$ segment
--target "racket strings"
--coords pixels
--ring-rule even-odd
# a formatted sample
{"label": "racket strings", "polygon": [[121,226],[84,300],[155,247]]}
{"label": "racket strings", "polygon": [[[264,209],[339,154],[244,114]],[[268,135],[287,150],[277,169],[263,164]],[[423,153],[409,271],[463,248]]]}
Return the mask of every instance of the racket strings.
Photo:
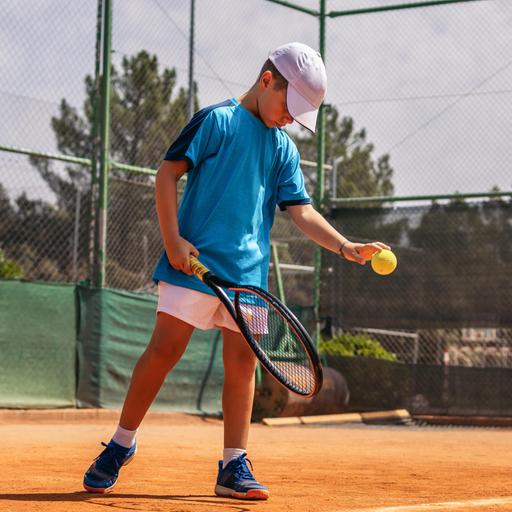
{"label": "racket strings", "polygon": [[310,359],[301,339],[301,335],[293,324],[285,318],[285,314],[281,312],[272,304],[250,290],[237,291],[235,298],[235,307],[239,316],[241,316],[246,327],[257,346],[266,356],[280,378],[286,380],[299,394],[309,394],[314,390],[316,380]]}

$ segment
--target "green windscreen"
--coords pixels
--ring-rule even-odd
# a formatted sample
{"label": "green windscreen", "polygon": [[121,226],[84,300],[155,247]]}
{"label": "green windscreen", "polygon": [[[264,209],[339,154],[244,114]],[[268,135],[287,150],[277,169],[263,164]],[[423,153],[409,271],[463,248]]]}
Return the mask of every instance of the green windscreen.
{"label": "green windscreen", "polygon": [[75,405],[76,358],[76,341],[75,286],[66,284],[34,283],[15,281],[0,281],[0,407],[29,408],[63,407]]}
{"label": "green windscreen", "polygon": [[[157,298],[153,295],[106,289],[102,290],[78,287],[80,310],[80,327],[78,338],[79,377],[77,395],[78,405],[82,407],[121,407],[127,390],[134,365],[149,342],[155,319]],[[196,330],[183,357],[167,378],[152,408],[190,412],[200,411],[211,413],[219,413],[223,374],[220,345],[217,340],[218,332]]]}

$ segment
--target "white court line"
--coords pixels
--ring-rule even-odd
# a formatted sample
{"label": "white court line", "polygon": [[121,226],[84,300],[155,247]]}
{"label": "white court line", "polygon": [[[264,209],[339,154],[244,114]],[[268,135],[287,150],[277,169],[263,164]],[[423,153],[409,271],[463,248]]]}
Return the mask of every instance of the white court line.
{"label": "white court line", "polygon": [[478,508],[490,506],[498,506],[512,504],[512,497],[504,497],[500,498],[495,498],[472,500],[453,502],[443,502],[423,504],[414,505],[392,506],[374,508],[354,509],[341,509],[333,510],[330,512],[406,512],[429,511],[440,511],[461,508],[461,507],[472,508]]}

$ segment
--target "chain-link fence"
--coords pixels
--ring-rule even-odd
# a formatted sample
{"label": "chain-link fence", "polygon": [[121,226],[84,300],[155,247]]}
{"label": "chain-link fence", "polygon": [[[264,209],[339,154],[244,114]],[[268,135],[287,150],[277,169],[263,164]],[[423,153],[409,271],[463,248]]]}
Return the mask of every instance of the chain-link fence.
{"label": "chain-link fence", "polygon": [[352,335],[357,335],[378,341],[385,350],[393,354],[398,362],[417,364],[430,364],[473,367],[512,367],[512,329],[480,328],[438,329],[419,329],[414,331],[402,330],[392,330],[358,327],[340,328],[331,326],[329,336]]}
{"label": "chain-link fence", "polygon": [[[456,3],[435,7],[392,10],[328,19],[326,43],[330,90],[328,100],[336,112],[353,120],[352,147],[335,151],[335,139],[330,143],[333,150],[329,153],[329,139],[336,131],[327,130],[327,155],[339,161],[337,197],[387,195],[383,189],[384,179],[378,186],[370,180],[353,184],[353,175],[362,171],[357,165],[361,160],[355,135],[363,130],[362,136],[366,144],[372,144],[375,160],[389,154],[389,166],[393,169],[392,184],[395,196],[488,192],[494,187],[510,192],[512,186],[508,163],[512,156],[507,140],[510,132],[508,120],[512,112],[510,81],[512,77],[511,37],[509,24],[510,4],[499,0]],[[347,11],[375,6],[383,8],[392,4],[413,4],[418,2],[374,1],[329,2],[330,11]]]}
{"label": "chain-link fence", "polygon": [[[339,331],[364,331],[403,361],[480,366],[510,366],[510,270],[512,233],[510,228],[511,92],[512,6],[506,0],[461,2],[429,8],[355,14],[347,11],[370,9],[372,2],[325,1],[325,57],[329,80],[326,108],[326,215],[344,234],[358,240],[380,239],[391,244],[399,256],[399,270],[385,281],[326,254],[322,267],[321,314],[325,333]],[[194,52],[189,54],[191,5],[177,0],[145,0],[141,2],[113,2],[111,103],[110,107],[110,170],[107,207],[106,286],[152,292],[151,272],[162,250],[154,203],[154,178],[147,169],[156,169],[165,151],[188,120],[191,96],[193,110],[242,94],[253,84],[270,49],[294,39],[318,48],[320,2],[303,0],[296,10],[269,0],[194,2]],[[34,5],[25,0],[5,2],[0,27],[3,48],[0,112],[4,120],[0,143],[0,249],[20,266],[27,279],[72,282],[92,280],[97,233],[101,121],[99,60],[102,41],[98,39],[98,1],[88,0],[72,7],[48,0]],[[272,231],[289,304],[311,309],[314,293],[314,245],[293,226],[286,214],[278,214]],[[317,161],[317,139],[293,126],[290,131],[305,161]],[[317,185],[316,168],[304,166],[307,187],[313,197]],[[484,341],[469,340],[488,328],[495,334]],[[270,288],[278,292],[275,268],[271,267]],[[408,199],[407,206],[382,209],[386,205]],[[141,167],[147,172],[133,172],[117,164]],[[193,95],[189,95],[191,62],[193,66]],[[479,196],[481,203],[468,203],[469,196]]]}
{"label": "chain-link fence", "polygon": [[[327,103],[326,160],[335,163],[335,180],[327,179],[328,193],[334,198],[465,193],[485,193],[494,188],[510,190],[508,166],[510,160],[509,129],[510,32],[506,26],[510,8],[506,1],[461,2],[429,8],[351,14],[351,9],[370,10],[373,2],[333,1],[326,2],[325,52],[329,78]],[[6,46],[5,69],[0,90],[2,119],[8,120],[0,137],[2,146],[88,158],[93,156],[94,135],[95,59],[98,3],[91,0],[70,11],[64,6],[54,9],[51,1],[41,3],[35,8],[21,2],[8,2],[0,26]],[[190,6],[177,1],[148,0],[136,3],[113,2],[112,59],[111,158],[126,164],[154,168],[188,117]],[[194,109],[240,94],[251,86],[269,49],[291,39],[318,46],[318,1],[298,2],[299,11],[267,0],[243,2],[224,0],[215,4],[195,1],[194,44]],[[54,206],[66,193],[74,197],[86,194],[88,172],[77,173],[72,165],[28,161],[27,157],[1,153],[2,185],[12,207],[23,192],[30,198]],[[316,144],[302,132],[292,128],[305,159],[316,160]],[[55,280],[73,279],[73,272],[51,271]],[[56,190],[58,177],[69,183],[66,192]],[[65,215],[72,219],[75,210],[68,197]],[[63,247],[69,236],[64,230],[59,238]],[[29,33],[20,28],[29,25],[38,29]],[[380,1],[378,9],[394,3]]]}
{"label": "chain-link fence", "polygon": [[[90,224],[91,195],[89,186],[82,188],[58,176],[58,172],[65,173],[63,166],[40,159],[31,161],[24,156],[0,152],[0,165],[5,176],[0,185],[0,248],[7,258],[14,260],[21,268],[26,279],[65,282],[76,282],[89,276]],[[48,180],[47,186],[43,186],[34,179],[34,168],[36,164]]]}

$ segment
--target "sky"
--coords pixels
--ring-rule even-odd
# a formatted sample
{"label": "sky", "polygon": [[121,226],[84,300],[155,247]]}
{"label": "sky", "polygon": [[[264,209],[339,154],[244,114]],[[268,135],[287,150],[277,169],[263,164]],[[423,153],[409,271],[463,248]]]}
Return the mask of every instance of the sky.
{"label": "sky", "polygon": [[[485,192],[497,185],[503,190],[512,190],[512,2],[508,0],[486,0],[395,12],[340,17],[326,21],[327,102],[354,119],[356,128],[366,128],[367,140],[375,145],[374,156],[390,153],[396,195],[442,194],[458,192]],[[50,121],[63,97],[80,109],[84,98],[84,76],[94,72],[96,0],[37,0],[4,0],[0,8],[0,117],[0,144],[51,152],[57,151]],[[270,49],[290,41],[301,41],[318,49],[319,27],[317,18],[262,0],[196,0],[195,70],[202,107],[241,94],[252,84]],[[161,66],[177,68],[179,84],[186,87],[188,67],[189,2],[181,0],[114,0],[113,61],[118,66],[122,58],[144,49],[157,55]],[[13,196],[25,190],[30,197],[45,196],[44,187],[24,158],[0,151],[0,180]],[[388,1],[327,0],[327,12],[400,3]],[[295,0],[301,6],[318,9],[317,0]]]}

